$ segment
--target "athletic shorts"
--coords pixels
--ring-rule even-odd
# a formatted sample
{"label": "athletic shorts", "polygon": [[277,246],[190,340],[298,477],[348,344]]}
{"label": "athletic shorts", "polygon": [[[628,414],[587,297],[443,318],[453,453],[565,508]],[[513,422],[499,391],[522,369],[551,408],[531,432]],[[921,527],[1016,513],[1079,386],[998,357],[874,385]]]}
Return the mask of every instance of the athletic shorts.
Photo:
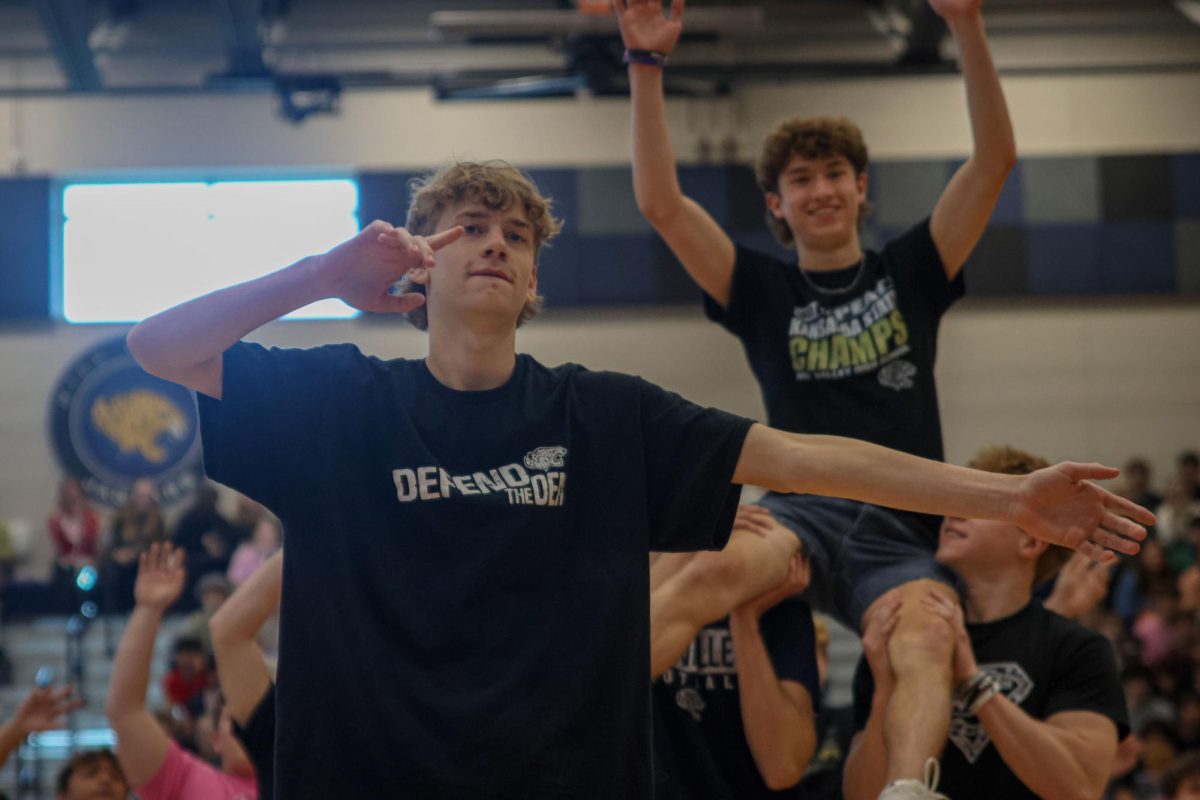
{"label": "athletic shorts", "polygon": [[955,586],[953,572],[935,562],[936,538],[918,516],[849,500],[812,495],[768,493],[755,504],[770,510],[775,519],[797,535],[811,560],[811,582],[803,597],[813,609],[832,616],[844,625],[861,633],[861,621],[864,613],[873,602],[892,588],[917,579],[931,579]]}

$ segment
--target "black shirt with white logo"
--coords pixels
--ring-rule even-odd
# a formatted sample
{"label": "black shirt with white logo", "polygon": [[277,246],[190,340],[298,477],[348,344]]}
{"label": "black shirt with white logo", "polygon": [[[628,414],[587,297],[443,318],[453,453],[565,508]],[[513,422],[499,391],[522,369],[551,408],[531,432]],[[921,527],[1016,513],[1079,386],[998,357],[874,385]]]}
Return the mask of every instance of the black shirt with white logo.
{"label": "black shirt with white logo", "polygon": [[830,273],[802,272],[796,264],[738,246],[728,308],[723,309],[712,297],[705,296],[705,313],[740,338],[761,390],[770,426],[794,432],[854,437],[940,461],[944,455],[934,372],[938,326],[944,313],[964,292],[962,273],[949,282],[926,220],[887,244],[880,253],[865,251],[863,263]]}
{"label": "black shirt with white logo", "polygon": [[[756,798],[790,798],[803,796],[795,789],[775,793],[767,787],[755,763],[746,738],[740,706],[739,680],[730,623],[727,617],[702,629],[679,662],[653,682],[656,800],[752,800]],[[800,599],[788,599],[766,612],[760,622],[761,634],[778,679],[799,682],[807,691],[815,709],[820,695],[816,661],[814,628],[810,608]]]}
{"label": "black shirt with white logo", "polygon": [[698,406],[638,378],[568,365],[550,369],[521,354],[510,380],[494,390],[461,393],[438,383],[421,360],[379,361],[346,344],[298,351],[240,344],[224,353],[223,400],[199,399],[206,468],[211,476],[263,503],[279,515],[287,531],[277,692],[276,791],[281,798],[641,798],[651,796],[648,551],[720,548],[727,540],[741,490],[730,483],[750,421]]}
{"label": "black shirt with white logo", "polygon": [[[1045,720],[1059,712],[1090,710],[1114,721],[1118,740],[1128,733],[1128,715],[1113,648],[1104,636],[1050,611],[1035,600],[1012,616],[989,623],[966,625],[978,665],[997,680],[1004,695],[1034,719]],[[940,791],[951,797],[968,797],[983,800],[1009,800],[1038,797],[1008,769],[978,718],[954,701],[948,740],[942,756]],[[854,682],[855,723],[859,731],[867,725],[875,684],[866,660],[860,660]]]}

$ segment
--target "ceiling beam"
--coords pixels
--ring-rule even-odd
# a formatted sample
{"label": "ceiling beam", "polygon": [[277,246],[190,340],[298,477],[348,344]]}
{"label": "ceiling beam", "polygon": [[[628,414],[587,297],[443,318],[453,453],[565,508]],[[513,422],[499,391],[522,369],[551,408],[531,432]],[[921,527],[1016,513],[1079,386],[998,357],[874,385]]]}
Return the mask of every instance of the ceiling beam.
{"label": "ceiling beam", "polygon": [[213,6],[227,55],[227,74],[239,76],[263,76],[271,74],[263,60],[264,39],[262,33],[262,20],[259,14],[259,6],[256,0],[212,0]]}
{"label": "ceiling beam", "polygon": [[74,91],[97,91],[103,89],[103,83],[89,45],[90,27],[87,0],[35,0],[34,5],[42,26],[52,46],[55,56],[70,89]]}

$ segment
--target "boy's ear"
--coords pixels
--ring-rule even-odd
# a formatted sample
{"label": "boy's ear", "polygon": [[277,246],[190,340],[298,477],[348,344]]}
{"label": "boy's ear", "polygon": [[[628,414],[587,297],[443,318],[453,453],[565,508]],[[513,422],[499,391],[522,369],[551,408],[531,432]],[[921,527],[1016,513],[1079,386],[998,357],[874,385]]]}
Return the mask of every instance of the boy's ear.
{"label": "boy's ear", "polygon": [[779,220],[783,220],[784,216],[782,208],[782,198],[777,192],[768,192],[766,195],[766,201],[769,211],[773,217]]}
{"label": "boy's ear", "polygon": [[527,300],[531,302],[535,301],[537,296],[538,276],[538,266],[535,262],[531,273],[530,282],[527,293]]}

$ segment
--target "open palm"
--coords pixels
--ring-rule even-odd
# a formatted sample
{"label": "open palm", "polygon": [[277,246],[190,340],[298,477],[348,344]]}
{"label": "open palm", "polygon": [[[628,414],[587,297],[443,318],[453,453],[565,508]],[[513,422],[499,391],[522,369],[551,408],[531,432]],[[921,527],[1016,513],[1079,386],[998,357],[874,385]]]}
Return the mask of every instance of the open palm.
{"label": "open palm", "polygon": [[1146,534],[1143,524],[1153,524],[1155,518],[1149,511],[1094,484],[1092,480],[1110,479],[1118,474],[1117,470],[1097,464],[1081,464],[1065,462],[1025,475],[1014,520],[1027,532],[1034,537],[1079,551],[1097,561],[1113,559],[1113,553],[1135,554]]}
{"label": "open palm", "polygon": [[681,34],[684,0],[672,0],[668,15],[664,13],[661,0],[612,0],[624,43],[627,48],[653,51],[665,54],[671,52]]}
{"label": "open palm", "polygon": [[64,717],[71,712],[83,706],[82,699],[72,699],[73,686],[65,686],[56,688],[51,687],[34,689],[21,704],[15,713],[13,719],[24,734],[48,730],[60,727],[64,724]]}
{"label": "open palm", "polygon": [[174,603],[183,591],[186,575],[183,550],[166,544],[155,543],[139,557],[139,570],[134,590],[135,602],[140,605],[161,609],[165,609]]}

